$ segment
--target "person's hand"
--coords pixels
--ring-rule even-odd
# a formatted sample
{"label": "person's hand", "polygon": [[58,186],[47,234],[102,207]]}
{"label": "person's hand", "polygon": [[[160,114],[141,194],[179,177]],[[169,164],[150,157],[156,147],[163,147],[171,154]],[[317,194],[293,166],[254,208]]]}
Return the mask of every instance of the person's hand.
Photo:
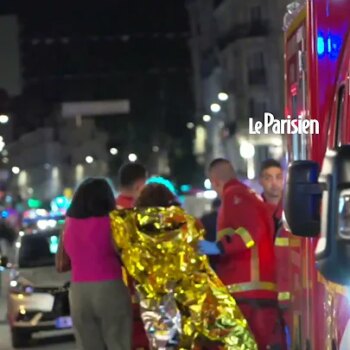
{"label": "person's hand", "polygon": [[221,254],[221,252],[218,246],[215,242],[205,241],[207,240],[200,240],[198,244],[198,250],[200,254],[207,255],[217,255]]}

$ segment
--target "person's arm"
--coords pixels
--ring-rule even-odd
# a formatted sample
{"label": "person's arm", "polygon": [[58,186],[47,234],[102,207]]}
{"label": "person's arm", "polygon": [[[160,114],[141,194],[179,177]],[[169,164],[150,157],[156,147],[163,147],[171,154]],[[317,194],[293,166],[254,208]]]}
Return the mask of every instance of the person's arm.
{"label": "person's arm", "polygon": [[237,194],[224,197],[222,210],[223,210],[222,216],[218,226],[217,243],[222,254],[237,254],[243,251],[255,247],[259,238],[259,233],[264,224],[263,220],[254,199],[246,194]]}
{"label": "person's arm", "polygon": [[67,223],[67,221],[70,219],[66,219],[66,222],[62,231],[60,235],[58,248],[57,253],[55,257],[55,263],[56,271],[60,273],[64,273],[70,271],[71,269],[71,260],[65,249],[64,244],[64,236],[66,231]]}

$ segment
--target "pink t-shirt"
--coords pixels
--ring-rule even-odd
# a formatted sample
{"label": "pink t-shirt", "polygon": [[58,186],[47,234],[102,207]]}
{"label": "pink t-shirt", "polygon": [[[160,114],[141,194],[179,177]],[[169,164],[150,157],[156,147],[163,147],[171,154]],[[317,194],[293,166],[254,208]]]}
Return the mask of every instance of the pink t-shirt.
{"label": "pink t-shirt", "polygon": [[64,235],[64,247],[71,260],[72,270],[72,282],[96,282],[121,279],[122,277],[121,263],[112,243],[110,218],[107,216],[105,217],[94,217],[83,219],[79,219],[67,217]]}

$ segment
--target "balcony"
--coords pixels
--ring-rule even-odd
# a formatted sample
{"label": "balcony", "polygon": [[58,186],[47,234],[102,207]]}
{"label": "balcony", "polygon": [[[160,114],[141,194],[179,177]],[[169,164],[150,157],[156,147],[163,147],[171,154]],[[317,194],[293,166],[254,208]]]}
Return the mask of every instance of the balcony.
{"label": "balcony", "polygon": [[269,34],[269,21],[256,21],[252,22],[243,24],[237,24],[233,26],[226,34],[219,37],[218,40],[218,47],[222,50],[228,45],[233,42],[239,39],[253,37],[258,37],[265,36]]}
{"label": "balcony", "polygon": [[258,68],[256,69],[250,69],[248,72],[248,84],[251,86],[265,86],[267,82],[266,71],[264,68]]}

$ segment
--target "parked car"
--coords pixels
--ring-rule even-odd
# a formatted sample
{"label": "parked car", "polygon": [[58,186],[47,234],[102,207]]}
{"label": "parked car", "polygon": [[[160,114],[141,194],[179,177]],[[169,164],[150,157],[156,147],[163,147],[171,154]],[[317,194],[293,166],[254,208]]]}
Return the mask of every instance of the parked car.
{"label": "parked car", "polygon": [[55,255],[57,251],[59,238],[59,230],[47,230],[29,234],[22,234],[16,243],[16,254],[15,263],[10,269],[10,277],[8,293],[8,321],[10,326],[12,338],[12,344],[14,348],[22,347],[28,345],[31,338],[32,333],[40,331],[47,331],[68,329],[72,329],[72,321],[70,315],[68,292],[70,277],[69,273],[61,274],[57,273],[55,267]]}

